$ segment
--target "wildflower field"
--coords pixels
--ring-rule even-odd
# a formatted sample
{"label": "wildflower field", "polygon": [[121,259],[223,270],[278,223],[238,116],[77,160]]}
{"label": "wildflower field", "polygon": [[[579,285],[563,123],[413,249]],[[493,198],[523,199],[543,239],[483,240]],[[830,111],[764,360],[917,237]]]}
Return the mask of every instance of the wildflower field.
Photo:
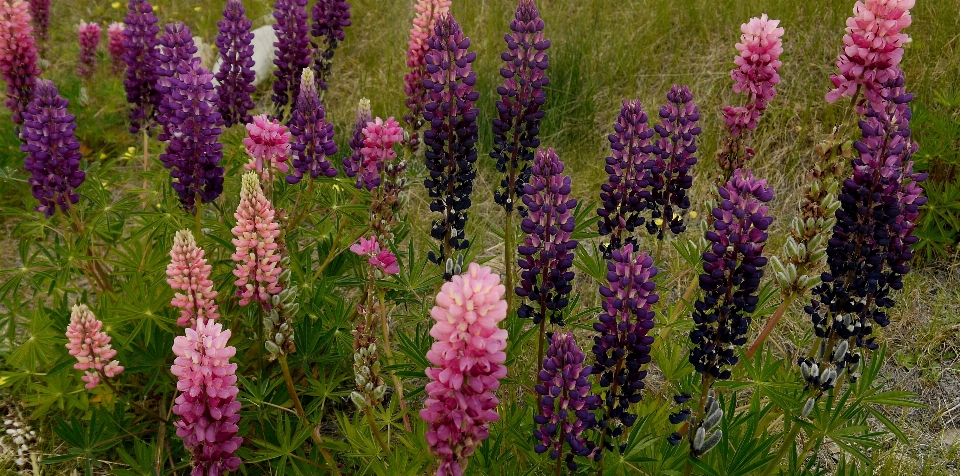
{"label": "wildflower field", "polygon": [[0,131],[0,474],[248,475],[960,475],[960,176],[960,0],[681,1],[625,0],[0,0],[0,81],[6,86]]}

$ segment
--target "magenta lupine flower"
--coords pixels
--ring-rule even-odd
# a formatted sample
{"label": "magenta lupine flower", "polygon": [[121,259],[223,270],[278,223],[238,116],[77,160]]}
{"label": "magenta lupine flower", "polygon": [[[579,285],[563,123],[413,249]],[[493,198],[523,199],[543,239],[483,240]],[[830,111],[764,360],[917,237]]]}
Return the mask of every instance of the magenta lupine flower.
{"label": "magenta lupine flower", "polygon": [[[844,46],[836,64],[840,72],[830,78],[835,88],[825,95],[827,102],[835,102],[841,97],[853,97],[861,87],[868,102],[873,103],[875,111],[883,109],[880,96],[883,89],[883,83],[895,80],[899,73],[899,66],[904,52],[903,45],[910,39],[902,30],[910,25],[912,20],[909,10],[915,5],[915,0],[867,0],[856,2],[853,11],[854,15],[846,20],[846,33],[843,38]],[[865,108],[861,107],[859,112],[864,114]]]}
{"label": "magenta lupine flower", "polygon": [[265,115],[253,116],[253,122],[246,125],[248,136],[242,140],[251,161],[243,165],[245,169],[255,171],[266,181],[272,180],[273,176],[272,167],[284,173],[289,170],[287,163],[291,149],[290,141],[291,135],[286,126],[280,124],[276,119],[272,120]]}
{"label": "magenta lupine flower", "polygon": [[235,124],[245,124],[252,121],[249,111],[255,107],[250,95],[257,89],[253,84],[255,78],[252,41],[254,36],[251,31],[252,23],[245,15],[245,10],[240,0],[228,0],[223,12],[223,18],[218,21],[218,33],[215,43],[219,51],[221,60],[220,67],[216,74],[219,112],[228,128]]}
{"label": "magenta lupine flower", "polygon": [[500,419],[495,409],[499,401],[495,393],[508,370],[504,365],[507,331],[499,328],[499,323],[507,316],[507,303],[503,298],[505,290],[498,275],[492,273],[491,269],[471,262],[465,274],[454,276],[451,281],[444,283],[431,311],[431,317],[436,321],[430,332],[436,341],[425,356],[436,367],[427,367],[426,374],[430,380],[425,389],[428,396],[419,415],[428,423],[426,439],[431,451],[440,461],[436,476],[460,476],[468,458],[482,441],[489,436],[489,424]]}
{"label": "magenta lupine flower", "polygon": [[[162,129],[158,137],[162,141],[169,141],[176,131],[168,129],[168,124],[178,104],[172,89],[177,81],[183,69],[189,69],[190,64],[198,49],[195,45],[189,27],[182,23],[165,24],[164,32],[160,37],[156,52],[157,58],[156,81],[155,88],[158,95],[157,116],[156,118]],[[183,67],[182,62],[186,62],[187,68]]]}
{"label": "magenta lupine flower", "polygon": [[96,55],[96,51],[99,45],[102,31],[98,23],[92,23],[81,22],[78,28],[78,39],[80,50],[78,58],[79,62],[77,70],[78,74],[83,78],[89,78],[95,71],[97,63]]}
{"label": "magenta lupine flower", "polygon": [[36,80],[42,72],[37,65],[37,49],[32,34],[33,28],[30,24],[27,1],[23,0],[1,0],[0,5],[0,75],[7,84],[5,105],[13,112],[12,117],[17,133],[23,121],[22,115],[33,97]]}
{"label": "magenta lupine flower", "polygon": [[174,338],[173,352],[176,356],[170,372],[178,378],[177,387],[178,394],[172,411],[181,418],[175,422],[177,436],[184,440],[184,446],[191,452],[192,476],[217,476],[239,469],[240,459],[235,454],[243,439],[237,436],[241,404],[236,398],[238,393],[236,372],[237,364],[229,361],[236,353],[235,347],[227,345],[232,331],[223,329],[221,324],[211,320],[199,320],[194,327],[186,328],[185,335]]}
{"label": "magenta lupine flower", "polygon": [[171,261],[166,268],[167,282],[176,292],[170,304],[182,310],[177,322],[180,327],[193,327],[197,321],[213,320],[220,317],[215,299],[218,294],[210,277],[211,268],[204,256],[204,250],[198,246],[192,233],[188,230],[181,230],[176,233],[173,246],[170,254]]}
{"label": "magenta lupine flower", "polygon": [[45,43],[48,38],[50,15],[50,8],[51,0],[29,0],[29,9],[31,17],[36,28],[37,34],[39,41]]}
{"label": "magenta lupine flower", "polygon": [[289,104],[293,107],[296,103],[300,88],[302,69],[310,67],[311,62],[309,42],[310,38],[308,25],[307,0],[276,0],[273,15],[276,20],[273,28],[276,33],[277,40],[274,44],[276,55],[274,62],[278,70],[274,71],[276,79],[273,85],[273,92],[272,99],[277,109],[277,115],[281,120],[284,116],[284,107]]}
{"label": "magenta lupine flower", "polygon": [[[437,21],[441,15],[448,13],[451,4],[451,0],[419,0],[415,6],[416,14],[410,33],[410,40],[408,41],[407,66],[410,70],[404,77],[404,90],[407,96],[405,103],[411,114],[404,115],[404,120],[415,134],[422,125],[424,108],[429,99],[427,88],[423,84],[423,79],[427,77],[425,57],[430,48],[428,42],[434,31]],[[417,139],[412,137],[412,142]]]}
{"label": "magenta lupine flower", "polygon": [[238,287],[237,295],[240,299],[240,305],[244,306],[253,301],[269,309],[271,296],[279,294],[282,290],[279,276],[282,272],[277,240],[280,235],[279,225],[275,220],[275,211],[272,205],[264,195],[256,173],[249,172],[243,175],[240,201],[235,216],[238,224],[231,230],[235,238],[231,241],[237,247],[231,258],[237,263],[237,267],[233,272],[237,279],[234,284]]}
{"label": "magenta lupine flower", "polygon": [[301,81],[301,89],[290,124],[292,159],[292,171],[286,178],[287,182],[293,184],[300,182],[306,173],[314,180],[322,175],[326,177],[333,177],[337,175],[337,169],[333,167],[328,157],[332,157],[339,150],[333,140],[334,125],[326,121],[324,108],[319,97],[313,71],[307,68],[303,70]]}
{"label": "magenta lupine flower", "polygon": [[[359,102],[357,116],[353,133],[349,143],[352,153],[343,159],[343,168],[347,176],[352,178],[357,175],[363,162],[361,151],[363,147],[363,130],[369,122],[373,122],[370,99],[362,98]],[[357,185],[358,189],[362,186],[362,182],[358,180]]]}
{"label": "magenta lupine flower", "polygon": [[397,153],[393,149],[393,145],[403,140],[403,130],[392,116],[385,121],[378,117],[366,124],[362,131],[363,146],[360,150],[361,161],[357,183],[357,188],[365,188],[369,191],[377,187],[382,181],[380,174],[387,162],[393,161],[397,157]]}
{"label": "magenta lupine flower", "polygon": [[124,36],[123,34],[124,28],[122,23],[116,22],[112,22],[109,26],[107,31],[108,35],[108,51],[110,55],[111,65],[111,70],[114,74],[120,72],[125,65],[122,56],[125,50],[123,43]]}
{"label": "magenta lupine flower", "polygon": [[320,89],[327,90],[326,80],[329,75],[332,65],[332,59],[339,42],[344,41],[345,37],[344,27],[352,25],[350,8],[350,4],[342,0],[318,0],[312,10],[312,16],[311,33],[314,39],[310,42],[313,49],[313,66]]}
{"label": "magenta lupine flower", "polygon": [[359,242],[351,246],[350,250],[356,254],[362,256],[369,256],[368,262],[371,266],[381,269],[385,274],[390,275],[396,274],[400,271],[396,256],[388,249],[381,249],[377,236],[371,236],[371,239],[360,238]]}
{"label": "magenta lupine flower", "polygon": [[76,357],[78,361],[73,367],[77,370],[84,371],[85,375],[81,379],[86,383],[85,388],[92,389],[99,385],[101,374],[108,378],[112,378],[123,371],[124,367],[119,365],[118,360],[110,360],[115,357],[117,352],[111,346],[111,337],[102,331],[103,323],[96,318],[86,305],[82,304],[73,305],[70,321],[67,327],[66,334],[68,341],[66,345],[70,355]]}
{"label": "magenta lupine flower", "polygon": [[138,133],[142,128],[149,129],[156,117],[156,109],[159,104],[160,96],[155,87],[158,79],[157,68],[159,59],[157,49],[159,28],[157,18],[153,13],[153,8],[148,0],[129,0],[129,12],[124,19],[123,42],[124,49],[123,58],[127,67],[124,84],[128,102],[133,106],[130,116],[131,125],[130,133]]}
{"label": "magenta lupine flower", "polygon": [[[646,171],[645,177],[651,189],[647,205],[652,211],[651,215],[653,219],[646,223],[647,230],[661,240],[668,229],[675,234],[681,234],[686,228],[683,221],[683,214],[690,206],[690,201],[686,191],[692,187],[693,179],[689,169],[698,162],[694,155],[697,151],[696,138],[702,129],[696,124],[700,117],[698,108],[693,102],[693,96],[688,87],[673,85],[667,96],[668,101],[660,110],[661,123],[654,126],[658,139],[654,144],[653,159]],[[662,226],[656,224],[656,219],[662,219]]]}
{"label": "magenta lupine flower", "polygon": [[33,195],[40,203],[35,209],[49,217],[54,215],[58,206],[64,212],[79,201],[79,195],[73,191],[85,181],[85,172],[80,169],[80,161],[82,157],[79,151],[80,145],[74,135],[76,125],[73,115],[68,113],[69,102],[60,96],[52,81],[37,79],[34,97],[22,115],[23,121],[23,128],[20,134],[22,143],[20,150],[28,154],[24,162],[24,168],[31,173],[30,183]]}
{"label": "magenta lupine flower", "polygon": [[731,76],[735,83],[733,89],[737,93],[747,92],[747,106],[737,107],[730,106],[724,107],[723,114],[728,130],[733,137],[739,137],[745,130],[755,130],[761,114],[776,94],[775,87],[780,81],[778,71],[782,63],[778,59],[783,51],[781,38],[785,30],[777,26],[780,20],[772,20],[765,13],[759,18],[751,18],[749,22],[741,25],[741,41],[735,45],[740,55],[734,59],[738,68],[731,71]]}

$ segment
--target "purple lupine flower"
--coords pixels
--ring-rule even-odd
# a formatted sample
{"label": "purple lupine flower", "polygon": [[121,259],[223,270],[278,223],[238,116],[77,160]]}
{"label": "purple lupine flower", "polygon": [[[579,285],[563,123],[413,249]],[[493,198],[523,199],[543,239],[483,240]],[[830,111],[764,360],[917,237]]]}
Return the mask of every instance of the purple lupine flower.
{"label": "purple lupine flower", "polygon": [[300,89],[300,80],[303,69],[309,67],[311,62],[309,41],[310,41],[307,12],[306,8],[307,0],[276,0],[273,15],[276,20],[273,28],[276,33],[277,40],[274,44],[276,55],[274,62],[278,69],[274,73],[276,79],[273,85],[273,92],[272,99],[277,108],[277,117],[281,120],[284,116],[283,110],[286,105],[291,104],[291,113],[295,106]]}
{"label": "purple lupine flower", "polygon": [[249,112],[255,107],[250,95],[256,90],[254,83],[255,78],[252,41],[254,36],[251,31],[252,23],[245,15],[245,10],[240,0],[228,0],[223,12],[223,18],[218,21],[219,32],[215,43],[219,50],[221,60],[220,67],[214,77],[217,81],[218,109],[227,128],[235,124],[245,124],[251,122],[252,118]]}
{"label": "purple lupine flower", "polygon": [[48,39],[48,35],[50,18],[50,8],[51,0],[29,0],[29,11],[37,32],[37,38],[41,43],[45,43]]}
{"label": "purple lupine flower", "polygon": [[703,253],[704,273],[699,276],[699,284],[705,295],[696,301],[693,316],[695,326],[689,334],[694,346],[688,359],[705,379],[725,380],[731,376],[730,367],[738,362],[735,347],[744,345],[751,318],[759,300],[757,293],[767,259],[761,255],[768,236],[767,230],[774,218],[767,215],[769,208],[766,204],[773,199],[773,189],[766,187],[766,180],[756,179],[748,169],[737,169],[726,184],[717,188],[721,203],[713,209],[714,231],[707,231],[705,235],[712,245]]}
{"label": "purple lupine flower", "polygon": [[[667,95],[668,102],[660,110],[661,124],[653,126],[659,138],[654,144],[653,160],[646,172],[646,180],[651,188],[648,207],[652,210],[652,219],[646,223],[648,232],[656,235],[658,239],[663,239],[667,229],[676,234],[682,233],[685,229],[682,212],[691,206],[686,191],[692,187],[693,178],[689,173],[690,168],[697,163],[697,158],[693,155],[697,152],[696,137],[702,130],[697,124],[700,116],[698,108],[693,102],[693,96],[688,87],[674,85]],[[662,220],[662,227],[656,224],[657,219]]]}
{"label": "purple lupine flower", "polygon": [[[539,412],[534,417],[535,427],[534,436],[538,442],[533,450],[538,453],[549,452],[549,458],[556,460],[563,460],[569,470],[575,471],[579,468],[575,460],[576,456],[591,458],[599,454],[594,443],[585,439],[582,433],[592,428],[596,423],[594,412],[600,405],[599,397],[590,394],[591,384],[588,378],[591,374],[592,367],[583,365],[585,356],[576,343],[573,334],[566,332],[553,335],[538,376],[540,382],[534,387],[539,397]],[[569,452],[565,454],[564,444],[569,447]]]}
{"label": "purple lupine flower", "polygon": [[67,109],[69,102],[61,97],[52,81],[38,79],[34,91],[34,97],[23,114],[23,128],[21,132],[22,145],[19,149],[29,155],[25,158],[25,169],[33,175],[29,180],[34,197],[38,199],[40,203],[35,209],[49,217],[54,214],[58,206],[64,212],[79,200],[79,195],[73,191],[85,181],[85,173],[80,168],[81,153],[79,151],[80,144],[74,136],[76,125],[73,115],[68,113]]}
{"label": "purple lupine flower", "polygon": [[155,119],[160,96],[156,90],[158,58],[157,46],[159,29],[157,17],[153,13],[153,8],[148,0],[130,0],[128,13],[124,20],[124,38],[123,45],[125,49],[123,58],[127,66],[126,77],[124,84],[128,101],[133,107],[130,116],[130,133],[136,133],[142,129],[149,129]]}
{"label": "purple lupine flower", "polygon": [[293,184],[300,182],[305,173],[309,172],[310,177],[315,179],[320,176],[333,177],[337,175],[337,169],[333,167],[328,158],[333,156],[338,150],[333,140],[334,125],[326,121],[325,112],[319,97],[313,71],[304,68],[301,80],[301,88],[297,102],[297,107],[291,119],[290,131],[292,135],[291,147],[292,155],[292,173],[286,177],[287,182]]}
{"label": "purple lupine flower", "polygon": [[465,238],[466,212],[471,204],[470,198],[476,173],[478,127],[476,121],[479,111],[474,105],[480,94],[472,89],[476,82],[476,74],[471,67],[476,58],[476,53],[467,51],[471,44],[452,15],[448,13],[440,17],[428,42],[430,50],[425,57],[427,76],[423,82],[430,101],[425,108],[424,119],[430,123],[430,128],[424,132],[425,164],[430,174],[424,183],[431,199],[430,210],[443,215],[432,223],[431,236],[440,241],[439,254],[430,251],[429,260],[445,266],[445,279],[460,272],[462,255],[455,262],[453,255],[469,246],[469,241]]}
{"label": "purple lupine flower", "polygon": [[96,51],[100,42],[102,30],[98,23],[93,23],[81,22],[78,28],[78,39],[80,50],[78,58],[79,62],[77,70],[78,75],[86,79],[93,75],[97,66]]}
{"label": "purple lupine flower", "polygon": [[172,185],[183,207],[190,212],[195,210],[197,197],[205,203],[215,200],[223,191],[224,167],[219,165],[223,155],[222,146],[218,141],[221,130],[222,121],[216,109],[217,96],[212,83],[213,75],[200,65],[200,58],[192,58],[188,61],[182,61],[178,67],[179,74],[171,78],[170,98],[167,102],[170,114],[166,128],[170,133],[167,148],[160,158],[166,168],[171,169]]}
{"label": "purple lupine flower", "polygon": [[[357,117],[353,134],[348,143],[353,153],[343,158],[343,167],[345,172],[348,177],[355,177],[358,173],[363,162],[363,158],[360,151],[364,146],[363,131],[367,124],[373,121],[370,99],[363,98],[359,101],[358,108]],[[357,185],[358,189],[362,186],[362,182],[358,180]]]}
{"label": "purple lupine flower", "polygon": [[332,65],[332,59],[339,43],[345,40],[344,28],[353,24],[349,19],[351,17],[350,4],[342,0],[318,0],[312,9],[312,18],[311,33],[313,37],[311,44],[313,48],[313,66],[320,89],[327,90],[326,80],[329,75]]}
{"label": "purple lupine flower", "polygon": [[634,229],[644,223],[643,213],[650,196],[648,179],[645,175],[645,170],[651,166],[651,153],[656,151],[656,147],[650,143],[655,131],[648,126],[648,115],[643,111],[640,100],[623,101],[623,106],[614,127],[615,133],[608,136],[612,155],[606,158],[605,172],[609,174],[608,182],[601,185],[600,199],[603,206],[597,212],[600,217],[598,225],[600,235],[604,236],[609,235],[609,244],[603,246],[602,250],[606,255],[627,243],[635,243],[636,239],[632,235]]}
{"label": "purple lupine flower", "polygon": [[551,149],[538,151],[532,168],[529,182],[524,185],[522,200],[526,210],[521,211],[522,216],[521,229],[527,236],[517,250],[521,256],[518,262],[521,272],[521,279],[515,291],[522,298],[529,300],[532,304],[525,302],[518,308],[518,316],[525,318],[532,318],[535,325],[548,318],[553,324],[563,325],[563,310],[568,305],[574,274],[572,270],[574,251],[579,242],[570,238],[575,228],[575,217],[573,212],[577,205],[577,200],[569,196],[571,192],[571,176],[563,176],[564,165],[551,147]]}
{"label": "purple lupine flower", "polygon": [[159,102],[157,108],[157,121],[162,129],[158,137],[162,141],[169,141],[172,131],[168,130],[168,123],[179,103],[173,96],[173,87],[181,73],[180,69],[183,62],[189,64],[198,50],[194,43],[190,29],[183,22],[164,25],[165,32],[161,35],[157,49],[157,80],[155,87],[159,97]]}
{"label": "purple lupine flower", "polygon": [[42,73],[37,65],[37,51],[30,24],[30,17],[27,3],[22,0],[0,2],[0,75],[7,84],[5,105],[12,111],[12,119],[15,131],[19,134],[19,129],[23,121],[22,115],[26,110],[33,97],[36,80]]}
{"label": "purple lupine flower", "polygon": [[630,406],[640,401],[647,371],[644,366],[651,361],[650,352],[654,338],[649,333],[654,326],[654,311],[650,308],[659,301],[654,278],[659,271],[650,255],[635,250],[634,244],[628,243],[621,248],[612,250],[611,259],[607,261],[607,284],[600,287],[599,291],[604,300],[599,320],[593,326],[597,333],[592,350],[596,358],[593,373],[599,375],[603,408],[599,424],[603,433],[601,449],[613,449],[613,443],[605,439],[608,437],[615,439],[636,422],[637,415],[629,412]]}
{"label": "purple lupine flower", "polygon": [[545,74],[548,64],[547,50],[552,43],[543,36],[544,24],[533,0],[522,0],[518,6],[514,19],[510,24],[511,33],[505,36],[508,49],[501,56],[505,64],[500,73],[505,83],[497,89],[501,99],[496,102],[498,117],[493,119],[494,149],[490,156],[496,160],[497,171],[504,175],[499,187],[494,193],[495,202],[505,208],[508,214],[513,212],[517,196],[522,195],[522,189],[529,176],[529,166],[540,143],[539,136],[540,121],[546,113],[541,110],[546,100],[545,86],[550,83]]}

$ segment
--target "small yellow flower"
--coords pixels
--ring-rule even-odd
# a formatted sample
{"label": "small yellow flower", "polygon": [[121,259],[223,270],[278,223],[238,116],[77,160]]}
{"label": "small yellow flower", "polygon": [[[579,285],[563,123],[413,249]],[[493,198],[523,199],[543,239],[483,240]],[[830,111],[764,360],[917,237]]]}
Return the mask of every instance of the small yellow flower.
{"label": "small yellow flower", "polygon": [[661,226],[663,222],[664,221],[660,218],[656,218],[655,220],[654,218],[654,222],[657,226]]}
{"label": "small yellow flower", "polygon": [[695,219],[698,215],[696,211],[691,211],[689,212],[689,216],[691,219]]}
{"label": "small yellow flower", "polygon": [[200,6],[196,6],[195,8],[194,6],[194,11],[199,12],[201,11],[201,7]]}
{"label": "small yellow flower", "polygon": [[157,5],[153,7],[154,11],[155,12],[159,12],[160,10],[160,5]]}
{"label": "small yellow flower", "polygon": [[114,9],[118,9],[121,7],[121,3],[119,2],[113,2],[111,5],[112,8]]}
{"label": "small yellow flower", "polygon": [[334,183],[333,187],[335,191],[339,193],[341,191],[341,187],[339,185],[335,184]]}
{"label": "small yellow flower", "polygon": [[108,156],[106,154],[101,152],[99,157],[101,158],[99,159],[104,159]]}
{"label": "small yellow flower", "polygon": [[135,147],[128,147],[127,152],[128,154],[133,155],[136,151]]}

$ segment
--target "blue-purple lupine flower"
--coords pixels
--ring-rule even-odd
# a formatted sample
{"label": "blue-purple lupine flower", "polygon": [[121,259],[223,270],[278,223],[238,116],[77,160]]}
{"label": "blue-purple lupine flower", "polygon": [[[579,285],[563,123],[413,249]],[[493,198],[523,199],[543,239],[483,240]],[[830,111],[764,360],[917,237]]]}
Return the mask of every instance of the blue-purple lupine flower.
{"label": "blue-purple lupine flower", "polygon": [[565,461],[568,470],[577,471],[576,456],[591,458],[599,454],[594,443],[585,439],[582,433],[596,425],[594,412],[600,404],[599,397],[590,394],[591,384],[588,379],[593,369],[584,365],[585,356],[576,343],[573,334],[565,332],[553,335],[539,374],[535,389],[539,397],[539,412],[534,416],[535,428],[534,433],[537,443],[534,448],[537,453],[548,452],[550,459]]}
{"label": "blue-purple lupine flower", "polygon": [[748,169],[737,169],[728,183],[718,187],[719,205],[713,209],[714,231],[707,231],[705,235],[711,246],[702,254],[704,273],[699,276],[699,284],[704,293],[703,297],[696,301],[693,316],[695,325],[689,336],[694,345],[688,358],[704,379],[722,380],[730,378],[730,367],[738,362],[735,347],[744,345],[751,318],[759,300],[757,293],[767,259],[761,255],[768,236],[767,230],[774,218],[767,215],[769,208],[766,204],[773,199],[773,189],[766,186],[766,180],[756,179]]}
{"label": "blue-purple lupine flower", "polygon": [[512,213],[516,205],[516,198],[522,194],[522,188],[529,175],[529,167],[540,144],[539,135],[540,122],[546,113],[542,109],[546,99],[545,87],[550,83],[545,74],[548,64],[547,50],[552,42],[543,38],[544,24],[533,0],[521,0],[510,26],[511,33],[505,35],[508,50],[501,55],[505,66],[499,71],[505,83],[497,89],[500,98],[496,103],[499,116],[493,119],[494,149],[490,156],[495,159],[498,172],[504,174],[499,187],[494,193],[495,202],[505,208],[508,213]]}
{"label": "blue-purple lupine flower", "polygon": [[29,0],[29,9],[31,17],[36,28],[38,41],[44,46],[47,41],[49,36],[50,10],[51,0]]}
{"label": "blue-purple lupine flower", "polygon": [[292,136],[291,145],[292,164],[291,173],[286,178],[287,182],[293,184],[300,182],[305,174],[309,173],[310,177],[315,179],[322,175],[326,177],[333,177],[337,175],[337,169],[333,167],[328,158],[336,154],[338,149],[333,140],[334,125],[325,121],[325,112],[319,97],[313,71],[304,68],[301,80],[301,88],[296,108],[291,119],[290,131]]}
{"label": "blue-purple lupine flower", "polygon": [[462,256],[458,256],[455,263],[453,255],[469,246],[469,241],[465,238],[466,212],[471,204],[470,198],[476,173],[478,127],[476,121],[479,111],[474,105],[480,93],[472,90],[476,82],[476,74],[471,67],[477,53],[468,51],[470,41],[451,14],[444,14],[437,22],[428,44],[430,49],[426,57],[427,78],[422,81],[430,100],[425,109],[424,117],[430,127],[424,132],[425,164],[430,176],[423,182],[429,194],[431,211],[442,214],[441,218],[434,221],[430,236],[440,241],[439,253],[430,252],[429,258],[432,262],[445,265],[445,278],[460,273]]}
{"label": "blue-purple lupine flower", "polygon": [[250,95],[256,90],[254,83],[255,78],[252,41],[254,36],[251,31],[252,21],[246,17],[244,8],[240,0],[228,0],[223,12],[223,18],[217,22],[219,30],[215,43],[220,52],[221,64],[215,76],[217,82],[218,110],[227,128],[235,124],[244,124],[252,122],[252,118],[249,112],[255,107]]}
{"label": "blue-purple lupine flower", "polygon": [[78,202],[80,196],[73,191],[85,181],[85,173],[80,168],[81,153],[79,152],[80,144],[74,136],[76,125],[73,115],[68,113],[67,109],[69,102],[60,96],[52,81],[39,79],[35,83],[33,98],[22,115],[23,121],[21,133],[22,144],[20,149],[29,155],[25,158],[25,169],[33,175],[28,180],[31,186],[33,195],[41,203],[34,209],[50,217],[56,212],[57,207],[66,212],[71,205]]}
{"label": "blue-purple lupine flower", "polygon": [[300,82],[302,70],[309,67],[311,62],[309,41],[310,41],[307,9],[306,11],[307,0],[276,0],[273,15],[276,21],[272,28],[276,31],[277,40],[274,44],[276,51],[274,62],[277,68],[274,72],[276,79],[273,85],[273,92],[272,99],[277,108],[277,118],[284,118],[284,107],[291,104],[291,112],[295,107],[300,88]]}
{"label": "blue-purple lupine flower", "polygon": [[127,66],[126,77],[124,84],[128,101],[133,107],[130,116],[131,125],[130,129],[131,133],[136,133],[143,129],[149,129],[155,119],[160,96],[155,87],[158,77],[157,73],[158,57],[157,49],[159,28],[157,18],[153,13],[153,8],[148,0],[130,0],[128,13],[124,20],[124,50],[123,59]]}
{"label": "blue-purple lupine flower", "polygon": [[[358,173],[362,165],[363,161],[361,150],[364,146],[363,141],[363,130],[369,122],[373,122],[370,99],[362,98],[359,102],[356,122],[352,137],[350,138],[349,143],[352,153],[343,159],[343,169],[348,177],[355,177]],[[363,187],[362,180],[358,179],[357,184],[357,188]]]}
{"label": "blue-purple lupine flower", "polygon": [[611,251],[611,258],[607,262],[607,284],[600,287],[599,292],[604,299],[603,312],[593,327],[597,332],[592,350],[597,360],[592,372],[598,375],[603,405],[599,424],[603,434],[603,450],[612,449],[614,444],[606,438],[616,439],[635,422],[638,416],[629,412],[630,405],[640,402],[647,372],[644,366],[651,361],[650,352],[654,338],[648,334],[654,326],[654,311],[650,308],[659,301],[654,278],[659,271],[650,255],[635,250],[634,244],[629,243]]}
{"label": "blue-purple lupine flower", "polygon": [[327,90],[327,81],[332,65],[332,61],[337,45],[345,39],[344,28],[353,24],[349,19],[351,15],[349,2],[341,0],[318,0],[312,9],[312,18],[311,33],[314,39],[311,43],[313,50],[313,66],[320,89]]}
{"label": "blue-purple lupine flower", "polygon": [[600,217],[598,225],[600,235],[605,236],[609,235],[609,243],[601,248],[605,255],[627,243],[635,243],[636,239],[632,235],[634,229],[644,223],[643,213],[650,197],[649,184],[644,171],[650,166],[651,154],[656,148],[650,143],[655,130],[648,128],[648,115],[643,111],[640,100],[623,101],[622,109],[614,126],[615,133],[608,136],[612,154],[606,158],[605,172],[610,175],[607,183],[602,184],[600,198],[602,206],[597,212]]}
{"label": "blue-purple lupine flower", "polygon": [[222,146],[218,140],[221,131],[222,121],[216,107],[217,97],[212,81],[213,75],[200,65],[200,58],[193,58],[188,61],[181,61],[178,67],[178,74],[171,79],[171,100],[168,104],[171,111],[167,127],[171,134],[165,152],[159,156],[165,167],[171,170],[172,184],[183,207],[189,211],[195,210],[197,197],[205,203],[215,200],[223,191],[224,169],[220,164],[223,155]]}
{"label": "blue-purple lupine flower", "polygon": [[172,23],[164,26],[164,31],[161,35],[157,49],[157,78],[155,87],[159,97],[159,102],[157,108],[157,122],[161,127],[161,131],[158,137],[161,141],[168,141],[171,133],[167,126],[169,118],[173,116],[174,109],[180,105],[172,96],[173,85],[178,78],[179,74],[178,70],[183,62],[189,62],[197,52],[190,29],[184,23]]}
{"label": "blue-purple lupine flower", "polygon": [[[646,171],[646,180],[651,188],[651,194],[647,199],[653,220],[646,222],[648,233],[655,234],[658,239],[663,239],[668,229],[675,234],[681,234],[686,228],[683,221],[683,212],[691,206],[687,192],[692,186],[693,178],[689,173],[690,168],[697,163],[697,158],[693,155],[697,152],[696,137],[702,130],[697,124],[699,117],[699,110],[693,102],[693,96],[688,87],[674,85],[667,95],[668,102],[660,110],[661,123],[654,126],[658,139],[654,144],[653,159]],[[662,219],[662,226],[656,224],[656,219]]]}

